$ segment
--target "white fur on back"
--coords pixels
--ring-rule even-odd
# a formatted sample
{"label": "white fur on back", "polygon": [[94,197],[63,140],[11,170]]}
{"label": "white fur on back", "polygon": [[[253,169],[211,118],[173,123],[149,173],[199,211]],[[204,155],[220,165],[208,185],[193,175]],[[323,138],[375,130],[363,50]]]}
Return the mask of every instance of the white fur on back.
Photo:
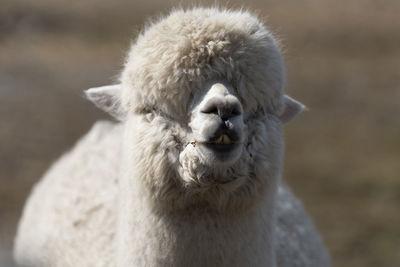
{"label": "white fur on back", "polygon": [[18,263],[24,266],[57,266],[61,267],[72,266],[114,266],[114,241],[116,218],[116,207],[118,172],[120,157],[121,126],[105,121],[96,123],[88,134],[78,142],[72,150],[64,155],[50,168],[41,181],[37,184],[28,200],[19,228],[15,246],[15,252]]}

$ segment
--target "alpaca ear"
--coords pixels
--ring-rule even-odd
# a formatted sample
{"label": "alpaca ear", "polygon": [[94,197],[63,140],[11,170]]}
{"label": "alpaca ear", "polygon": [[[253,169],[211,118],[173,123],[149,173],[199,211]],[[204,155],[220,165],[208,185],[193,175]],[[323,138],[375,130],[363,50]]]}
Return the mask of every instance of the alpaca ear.
{"label": "alpaca ear", "polygon": [[283,110],[278,116],[278,117],[282,123],[286,123],[293,119],[295,117],[302,111],[307,108],[306,107],[306,106],[294,99],[285,94],[283,97],[283,103],[284,105]]}
{"label": "alpaca ear", "polygon": [[89,100],[93,103],[99,108],[112,116],[118,120],[122,121],[126,116],[126,111],[122,108],[121,101],[122,87],[121,83],[116,85],[112,85],[93,88],[88,89],[84,91],[87,98]]}

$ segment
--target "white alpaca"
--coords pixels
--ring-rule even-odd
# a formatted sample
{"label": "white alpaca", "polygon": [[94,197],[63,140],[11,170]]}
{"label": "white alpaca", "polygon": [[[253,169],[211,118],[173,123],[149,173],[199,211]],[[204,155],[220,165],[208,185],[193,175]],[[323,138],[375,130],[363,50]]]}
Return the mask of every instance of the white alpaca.
{"label": "white alpaca", "polygon": [[74,149],[58,160],[36,186],[26,205],[16,238],[15,256],[21,266],[177,266],[311,266],[320,267],[329,266],[329,257],[316,231],[299,203],[280,181],[283,151],[282,123],[289,121],[304,108],[301,104],[284,94],[284,68],[280,52],[270,32],[253,16],[247,12],[210,9],[177,10],[145,30],[131,48],[119,85],[96,88],[87,90],[88,98],[101,108],[120,119],[120,123],[98,122],[86,136],[78,142]]}

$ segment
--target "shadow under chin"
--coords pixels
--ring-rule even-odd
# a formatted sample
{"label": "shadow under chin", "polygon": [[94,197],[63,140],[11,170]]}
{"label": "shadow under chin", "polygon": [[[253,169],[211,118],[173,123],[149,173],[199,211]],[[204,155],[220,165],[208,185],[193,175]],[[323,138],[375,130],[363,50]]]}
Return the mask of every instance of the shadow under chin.
{"label": "shadow under chin", "polygon": [[211,168],[219,169],[220,168],[226,168],[234,164],[238,161],[241,156],[243,147],[242,144],[236,144],[238,143],[228,145],[224,144],[206,143],[201,143],[197,145],[197,150],[199,153],[199,155],[203,164],[207,165]]}

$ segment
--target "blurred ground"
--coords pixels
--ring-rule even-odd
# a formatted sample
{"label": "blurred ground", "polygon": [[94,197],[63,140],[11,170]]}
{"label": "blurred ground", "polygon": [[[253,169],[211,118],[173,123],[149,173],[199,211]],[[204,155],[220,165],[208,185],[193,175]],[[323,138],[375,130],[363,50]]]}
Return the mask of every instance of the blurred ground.
{"label": "blurred ground", "polygon": [[[363,267],[368,266],[400,266],[400,24],[400,1],[392,0],[325,1],[315,0],[255,0],[245,2],[230,0],[228,6],[251,8],[267,19],[268,24],[280,37],[285,45],[288,79],[287,91],[311,109],[286,127],[287,147],[284,176],[292,188],[301,199],[322,233],[331,252],[335,266]],[[106,117],[83,99],[81,91],[87,88],[111,83],[121,68],[126,49],[146,18],[157,15],[182,2],[161,0],[133,1],[124,0],[118,1],[94,0],[76,1],[26,0],[0,0],[0,266],[12,266],[10,255],[12,240],[24,201],[31,187],[56,158],[86,132],[95,120]]]}

